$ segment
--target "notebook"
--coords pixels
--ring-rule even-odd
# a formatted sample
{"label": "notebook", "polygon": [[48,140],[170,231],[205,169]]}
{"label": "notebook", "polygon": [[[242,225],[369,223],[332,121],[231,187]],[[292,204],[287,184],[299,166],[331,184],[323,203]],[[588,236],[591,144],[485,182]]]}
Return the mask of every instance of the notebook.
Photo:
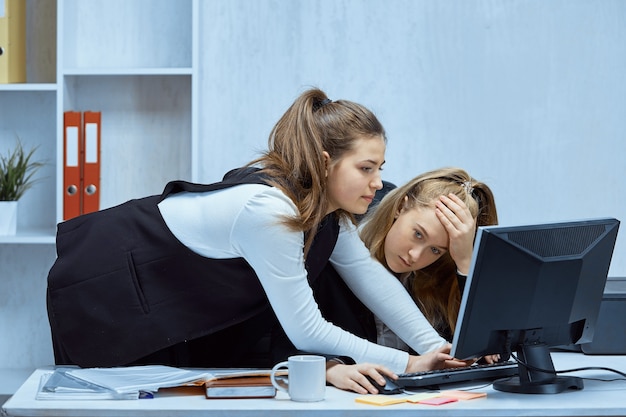
{"label": "notebook", "polygon": [[239,377],[210,380],[205,383],[205,394],[208,399],[223,398],[273,398],[276,394],[276,389],[272,384],[269,376],[251,376],[247,377]]}

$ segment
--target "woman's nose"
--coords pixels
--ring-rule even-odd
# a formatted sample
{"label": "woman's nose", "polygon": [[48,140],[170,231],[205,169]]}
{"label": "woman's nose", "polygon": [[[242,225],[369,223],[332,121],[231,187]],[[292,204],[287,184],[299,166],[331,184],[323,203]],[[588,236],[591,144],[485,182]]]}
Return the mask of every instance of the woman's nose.
{"label": "woman's nose", "polygon": [[422,250],[423,249],[419,246],[414,246],[410,248],[409,253],[409,260],[412,264],[413,263],[417,262],[420,258]]}
{"label": "woman's nose", "polygon": [[382,180],[380,174],[376,175],[371,184],[371,187],[377,190],[379,190],[383,188],[383,185]]}

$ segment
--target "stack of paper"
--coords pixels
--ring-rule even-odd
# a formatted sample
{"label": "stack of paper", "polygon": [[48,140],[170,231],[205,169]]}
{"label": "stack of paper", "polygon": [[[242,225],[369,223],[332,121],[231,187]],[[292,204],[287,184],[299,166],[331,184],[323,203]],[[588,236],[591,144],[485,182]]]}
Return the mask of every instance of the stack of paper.
{"label": "stack of paper", "polygon": [[121,394],[105,387],[94,384],[69,376],[67,372],[71,369],[64,368],[60,368],[52,372],[47,372],[42,375],[39,388],[36,397],[37,400],[70,400],[101,399],[137,399],[140,394],[137,392],[126,394]]}

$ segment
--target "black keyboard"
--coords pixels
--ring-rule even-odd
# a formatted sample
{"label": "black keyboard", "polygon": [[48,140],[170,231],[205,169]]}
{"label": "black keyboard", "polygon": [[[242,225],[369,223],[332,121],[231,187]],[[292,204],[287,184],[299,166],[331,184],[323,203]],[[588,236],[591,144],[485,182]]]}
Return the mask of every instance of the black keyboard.
{"label": "black keyboard", "polygon": [[506,361],[490,364],[475,364],[470,366],[420,372],[399,374],[399,379],[395,381],[397,385],[407,389],[414,388],[426,388],[435,387],[442,384],[461,382],[484,380],[492,381],[498,379],[517,375],[518,371],[518,366],[516,362],[512,361]]}

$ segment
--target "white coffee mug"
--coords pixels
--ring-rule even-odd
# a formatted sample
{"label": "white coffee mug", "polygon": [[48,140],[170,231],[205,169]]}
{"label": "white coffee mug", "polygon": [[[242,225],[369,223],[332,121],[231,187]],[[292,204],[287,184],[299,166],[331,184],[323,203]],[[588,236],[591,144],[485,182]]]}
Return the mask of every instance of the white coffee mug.
{"label": "white coffee mug", "polygon": [[[309,355],[298,355],[294,356],[290,356],[287,361],[280,362],[273,367],[270,374],[272,384],[279,390],[288,393],[292,401],[305,402],[313,402],[323,400],[325,396],[326,378],[326,360],[323,356]],[[287,381],[277,381],[276,374],[281,368],[288,368]]]}

